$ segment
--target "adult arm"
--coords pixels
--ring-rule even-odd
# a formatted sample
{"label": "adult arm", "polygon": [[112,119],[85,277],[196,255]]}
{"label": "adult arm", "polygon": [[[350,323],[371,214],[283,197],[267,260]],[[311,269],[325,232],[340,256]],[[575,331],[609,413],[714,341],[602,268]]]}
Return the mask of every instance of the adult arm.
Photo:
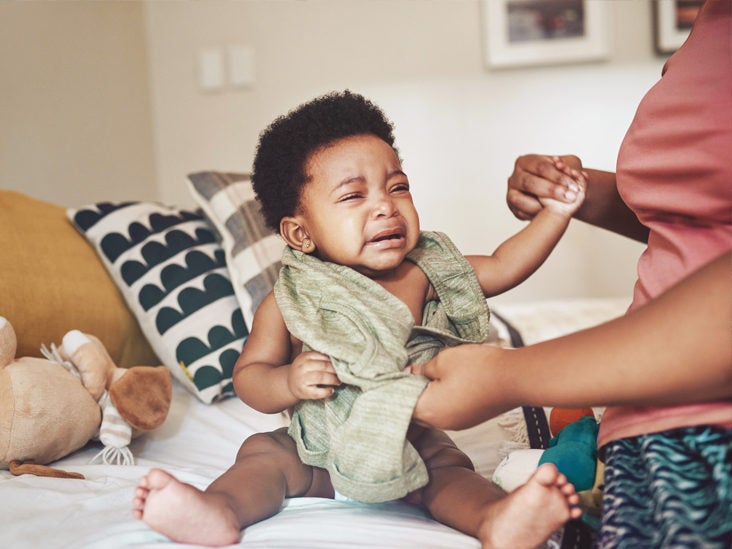
{"label": "adult arm", "polygon": [[[614,173],[592,169],[583,169],[581,161],[578,157],[571,155],[552,157],[543,155],[529,154],[517,158],[513,172],[508,180],[507,201],[509,207],[516,217],[524,220],[532,218],[543,208],[539,201],[540,196],[567,202],[567,190],[572,188],[572,180],[561,168],[565,166],[585,173],[587,180],[586,200],[574,215],[574,218],[642,242],[647,242],[648,229],[640,223],[636,216],[623,201],[618,192]],[[552,159],[559,158],[558,166]]]}
{"label": "adult arm", "polygon": [[417,403],[413,417],[418,423],[444,429],[458,429],[472,426],[520,405],[578,407],[583,406],[680,404],[732,398],[732,253],[728,252],[711,262],[644,306],[610,322],[562,337],[514,350],[484,345],[466,345],[444,350],[428,363],[413,368],[414,373],[422,373],[432,379]]}

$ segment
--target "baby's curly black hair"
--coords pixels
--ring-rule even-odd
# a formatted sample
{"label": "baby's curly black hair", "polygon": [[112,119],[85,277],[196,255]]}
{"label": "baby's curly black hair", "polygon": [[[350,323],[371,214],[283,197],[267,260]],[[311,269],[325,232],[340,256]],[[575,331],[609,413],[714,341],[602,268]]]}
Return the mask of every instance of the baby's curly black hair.
{"label": "baby's curly black hair", "polygon": [[308,180],[305,170],[306,163],[312,154],[340,139],[357,135],[372,134],[380,138],[394,148],[393,124],[389,121],[381,109],[361,95],[346,90],[323,95],[305,103],[274,120],[260,135],[253,166],[252,183],[262,208],[266,224],[278,233],[281,218],[295,215],[303,187]]}

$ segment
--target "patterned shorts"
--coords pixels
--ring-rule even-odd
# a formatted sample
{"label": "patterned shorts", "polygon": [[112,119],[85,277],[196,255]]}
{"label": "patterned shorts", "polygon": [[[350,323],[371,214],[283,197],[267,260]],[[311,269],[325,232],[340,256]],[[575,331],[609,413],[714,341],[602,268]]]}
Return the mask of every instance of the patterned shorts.
{"label": "patterned shorts", "polygon": [[732,430],[716,427],[691,427],[614,441],[606,446],[605,461],[605,484],[599,545],[604,548],[732,548]]}

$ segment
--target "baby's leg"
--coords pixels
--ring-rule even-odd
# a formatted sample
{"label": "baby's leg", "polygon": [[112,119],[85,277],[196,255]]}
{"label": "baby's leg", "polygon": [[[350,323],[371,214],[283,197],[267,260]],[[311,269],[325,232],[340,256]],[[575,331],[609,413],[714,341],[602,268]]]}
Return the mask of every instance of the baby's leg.
{"label": "baby's leg", "polygon": [[446,434],[435,430],[428,430],[412,441],[427,465],[430,476],[430,483],[415,494],[410,494],[406,500],[424,505],[437,520],[478,538],[485,548],[530,548],[539,545],[568,520],[579,516],[582,512],[574,507],[579,499],[572,485],[551,465],[539,468],[525,485],[508,495],[493,483],[475,472],[469,458],[456,447]]}
{"label": "baby's leg", "polygon": [[238,543],[241,529],[275,514],[280,510],[285,497],[308,496],[332,497],[333,493],[329,478],[325,471],[302,464],[298,457],[295,445],[284,428],[271,433],[260,433],[248,438],[243,444],[232,467],[217,479],[204,491],[183,483],[160,469],[153,469],[140,480],[133,502],[133,516],[143,520],[153,529],[178,542],[215,546]]}

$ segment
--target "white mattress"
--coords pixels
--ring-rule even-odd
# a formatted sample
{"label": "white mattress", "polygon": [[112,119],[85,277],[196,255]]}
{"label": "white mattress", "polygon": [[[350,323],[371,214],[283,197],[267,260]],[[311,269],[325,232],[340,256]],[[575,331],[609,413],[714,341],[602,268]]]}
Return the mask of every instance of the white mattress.
{"label": "white mattress", "polygon": [[[285,424],[284,416],[259,414],[234,398],[214,405],[204,405],[174,382],[173,403],[165,424],[155,431],[134,440],[131,446],[136,462],[134,466],[114,466],[88,463],[101,448],[96,442],[51,465],[84,474],[85,480],[43,478],[25,475],[17,477],[0,470],[0,548],[70,548],[155,547],[172,543],[131,516],[131,500],[137,481],[152,466],[164,468],[182,480],[204,488],[230,465],[241,443],[248,435],[277,428]],[[479,547],[477,540],[436,522],[419,509],[402,503],[361,504],[316,498],[300,498],[287,501],[281,513],[245,530],[237,547],[266,548],[316,548],[369,547],[462,548]],[[623,312],[625,304],[617,299],[568,303],[548,303],[523,307],[502,307],[500,313],[511,321],[529,319],[532,342],[541,339],[540,315],[551,336],[559,335],[555,321],[559,310],[563,316],[561,333],[598,323]],[[479,473],[489,477],[503,456],[511,437],[499,424],[498,419],[452,435],[458,444],[473,460]]]}

